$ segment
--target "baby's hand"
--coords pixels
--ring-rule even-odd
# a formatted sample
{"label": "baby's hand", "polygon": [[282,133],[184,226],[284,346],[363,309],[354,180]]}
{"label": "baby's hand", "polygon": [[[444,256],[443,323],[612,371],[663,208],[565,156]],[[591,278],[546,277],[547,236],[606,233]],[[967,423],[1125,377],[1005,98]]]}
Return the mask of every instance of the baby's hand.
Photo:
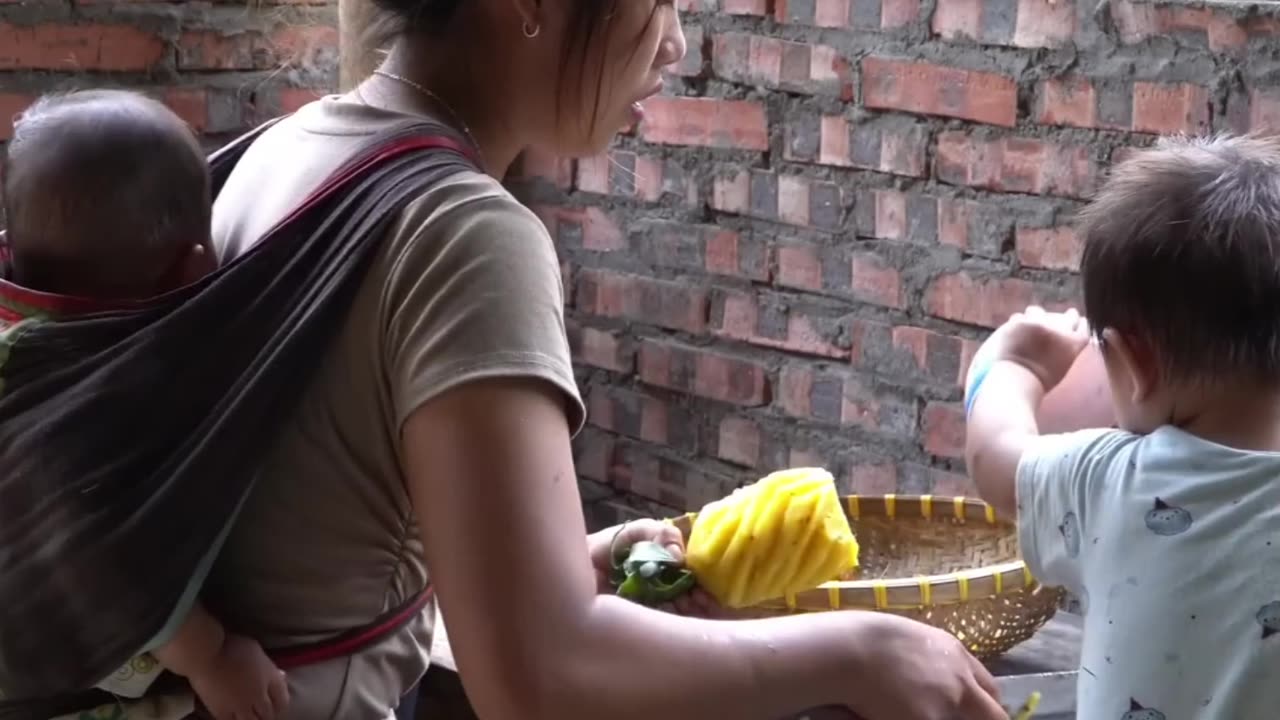
{"label": "baby's hand", "polygon": [[218,654],[204,667],[188,676],[192,689],[214,720],[271,720],[283,716],[289,701],[285,676],[268,657],[256,641],[242,636],[228,634]]}
{"label": "baby's hand", "polygon": [[1063,378],[1088,344],[1090,335],[1087,323],[1074,308],[1062,313],[1051,313],[1032,305],[1024,313],[1016,313],[1003,325],[994,332],[980,350],[973,364],[1012,360],[1034,373],[1046,390],[1054,388]]}

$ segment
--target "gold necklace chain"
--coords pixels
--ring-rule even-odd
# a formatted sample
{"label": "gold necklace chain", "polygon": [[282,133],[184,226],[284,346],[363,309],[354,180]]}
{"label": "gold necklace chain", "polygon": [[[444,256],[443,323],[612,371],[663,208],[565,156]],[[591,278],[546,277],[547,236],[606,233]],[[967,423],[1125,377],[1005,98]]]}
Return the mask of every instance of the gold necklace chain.
{"label": "gold necklace chain", "polygon": [[484,161],[482,148],[468,126],[450,104],[438,95],[419,83],[399,75],[379,69],[372,73],[401,83],[413,89],[443,107],[449,114],[454,122],[461,128],[476,150],[482,165]]}

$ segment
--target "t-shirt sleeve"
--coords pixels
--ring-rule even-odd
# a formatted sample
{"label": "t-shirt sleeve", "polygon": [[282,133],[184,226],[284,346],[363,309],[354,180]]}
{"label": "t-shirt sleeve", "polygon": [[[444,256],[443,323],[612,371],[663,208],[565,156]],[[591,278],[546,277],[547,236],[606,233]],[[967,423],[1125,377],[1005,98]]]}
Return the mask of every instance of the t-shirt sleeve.
{"label": "t-shirt sleeve", "polygon": [[1048,585],[1064,587],[1078,593],[1082,587],[1081,558],[1087,551],[1091,513],[1108,491],[1108,479],[1127,459],[1134,435],[1110,428],[1040,436],[1023,452],[1016,473],[1019,543],[1022,556],[1035,578]]}
{"label": "t-shirt sleeve", "polygon": [[580,430],[586,414],[572,369],[564,318],[564,289],[559,263],[551,237],[537,216],[509,196],[493,192],[474,197],[406,211],[398,232],[409,234],[391,268],[383,300],[384,350],[397,429],[421,405],[447,390],[473,380],[502,377],[546,380],[563,393],[567,419],[574,435]]}

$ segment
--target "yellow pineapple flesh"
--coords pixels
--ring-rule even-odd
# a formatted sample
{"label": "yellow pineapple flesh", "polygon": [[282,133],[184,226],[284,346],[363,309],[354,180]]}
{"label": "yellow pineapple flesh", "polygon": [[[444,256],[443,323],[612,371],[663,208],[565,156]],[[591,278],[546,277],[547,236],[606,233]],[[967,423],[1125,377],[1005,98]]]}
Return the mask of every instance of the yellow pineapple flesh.
{"label": "yellow pineapple flesh", "polygon": [[791,593],[802,592],[839,578],[858,565],[858,545],[844,512],[831,474],[822,468],[796,468],[774,472],[724,498],[707,504],[696,516],[686,543],[686,565],[696,576],[699,584],[727,608],[744,608]]}

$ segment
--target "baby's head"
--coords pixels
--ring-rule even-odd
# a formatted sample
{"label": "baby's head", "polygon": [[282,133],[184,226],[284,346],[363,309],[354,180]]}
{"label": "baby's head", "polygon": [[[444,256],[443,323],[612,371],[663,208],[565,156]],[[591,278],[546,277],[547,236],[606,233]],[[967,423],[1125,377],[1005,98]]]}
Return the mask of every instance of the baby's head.
{"label": "baby's head", "polygon": [[1214,403],[1263,391],[1272,394],[1280,384],[1280,138],[1224,136],[1198,139],[1165,139],[1118,164],[1096,199],[1080,215],[1080,230],[1085,246],[1081,267],[1086,317],[1101,346],[1121,427],[1141,433],[1200,414]]}
{"label": "baby's head", "polygon": [[206,159],[191,129],[163,105],[144,96],[127,91],[93,90],[46,96],[36,101],[15,123],[13,137],[7,148],[0,199],[5,211],[12,280],[34,290],[115,300],[147,298],[190,282],[211,271],[216,263],[210,248],[211,185]]}

